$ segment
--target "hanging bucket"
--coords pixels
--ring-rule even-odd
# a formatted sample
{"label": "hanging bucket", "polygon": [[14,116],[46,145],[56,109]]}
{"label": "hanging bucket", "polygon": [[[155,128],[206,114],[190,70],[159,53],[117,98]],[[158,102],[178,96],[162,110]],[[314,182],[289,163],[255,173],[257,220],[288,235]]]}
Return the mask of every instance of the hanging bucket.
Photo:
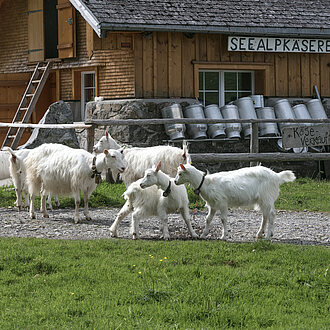
{"label": "hanging bucket", "polygon": [[310,99],[306,104],[308,110],[311,117],[311,118],[316,119],[326,119],[328,118],[325,111],[321,101],[318,99]]}
{"label": "hanging bucket", "polygon": [[[207,124],[187,124],[187,131],[190,137],[194,139],[206,139],[207,137],[206,133],[207,129]],[[184,108],[183,113],[185,118],[191,118],[200,119],[205,118],[205,117],[202,104],[193,104]]]}
{"label": "hanging bucket", "polygon": [[[281,119],[295,119],[295,117],[290,104],[288,100],[286,99],[281,99],[277,101],[276,100],[274,107],[276,118]],[[291,123],[279,123],[278,125],[281,131],[284,127],[285,127],[294,125]]]}
{"label": "hanging bucket", "polygon": [[[237,106],[232,104],[221,107],[221,113],[224,119],[239,119],[239,115]],[[226,129],[225,127],[226,134],[228,138],[240,138],[240,134],[242,127],[240,123],[226,123],[225,125]]]}
{"label": "hanging bucket", "polygon": [[[225,124],[221,123],[216,123],[218,124],[208,124],[208,128],[207,132],[210,138],[220,138],[225,136]],[[216,104],[212,104],[207,106],[204,108],[204,113],[206,118],[215,119],[223,119],[219,108]]]}
{"label": "hanging bucket", "polygon": [[[259,128],[260,136],[278,136],[279,134],[277,123],[259,123]],[[272,107],[262,107],[264,108],[260,108],[256,109],[257,118],[260,119],[275,119],[275,115],[274,108]]]}
{"label": "hanging bucket", "polygon": [[[311,119],[310,113],[309,112],[305,104],[299,104],[292,107],[292,110],[296,119]],[[297,123],[298,126],[308,126],[313,125],[310,123]]]}
{"label": "hanging bucket", "polygon": [[[172,140],[179,139],[183,139],[185,138],[184,134],[185,130],[185,125],[183,124],[165,124],[165,130],[167,134],[170,138]],[[162,114],[163,118],[184,118],[182,113],[182,109],[180,105],[176,103],[161,109]]]}
{"label": "hanging bucket", "polygon": [[[254,107],[252,98],[250,97],[243,97],[233,102],[237,105],[240,118],[241,119],[257,119],[256,112]],[[242,123],[242,127],[244,136],[246,137],[251,135],[251,125],[248,123]]]}

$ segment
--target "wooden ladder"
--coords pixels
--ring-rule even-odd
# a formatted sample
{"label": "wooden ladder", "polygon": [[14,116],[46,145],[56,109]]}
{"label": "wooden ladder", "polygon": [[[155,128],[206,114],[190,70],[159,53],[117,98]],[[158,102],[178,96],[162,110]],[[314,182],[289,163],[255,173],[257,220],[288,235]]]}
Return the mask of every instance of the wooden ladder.
{"label": "wooden ladder", "polygon": [[[33,73],[22,98],[12,121],[13,124],[22,123],[27,123],[31,116],[39,97],[46,82],[50,71],[51,62],[43,63],[39,62],[36,67]],[[24,131],[23,127],[10,127],[3,142],[2,147],[7,146],[11,147],[12,149],[16,149]]]}

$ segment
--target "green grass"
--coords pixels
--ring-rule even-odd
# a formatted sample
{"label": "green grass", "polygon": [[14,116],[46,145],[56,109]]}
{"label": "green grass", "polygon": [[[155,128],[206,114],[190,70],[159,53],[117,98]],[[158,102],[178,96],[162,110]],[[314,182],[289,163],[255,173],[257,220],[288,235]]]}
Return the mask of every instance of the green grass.
{"label": "green grass", "polygon": [[[330,212],[330,181],[320,181],[307,178],[301,178],[291,183],[283,184],[281,187],[281,193],[275,205],[277,209],[303,211],[305,210],[310,211]],[[121,207],[125,202],[122,195],[125,190],[124,184],[113,184],[103,183],[97,187],[97,188],[92,195],[89,203],[90,207]],[[0,187],[0,207],[5,207],[12,206],[15,199],[15,193],[12,187]],[[62,207],[74,207],[74,202],[72,198],[68,197],[61,197],[60,202]],[[188,188],[188,193],[191,208],[194,208],[196,204],[196,196],[192,189]],[[206,204],[200,199],[198,202],[198,207],[203,208]],[[39,199],[37,199],[37,205],[39,205]]]}
{"label": "green grass", "polygon": [[255,329],[261,328],[282,329],[329,329],[330,320],[329,249],[325,247],[276,244],[262,241],[248,244],[234,244],[212,241],[136,241],[114,240],[73,241],[30,239],[0,239],[0,329],[80,329],[84,328],[103,329],[220,329],[229,327]]}

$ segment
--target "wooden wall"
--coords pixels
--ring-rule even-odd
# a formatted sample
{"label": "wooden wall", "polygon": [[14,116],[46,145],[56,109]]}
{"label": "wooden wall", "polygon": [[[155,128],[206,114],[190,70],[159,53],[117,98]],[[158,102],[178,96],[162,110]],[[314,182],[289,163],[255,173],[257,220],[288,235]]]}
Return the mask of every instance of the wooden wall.
{"label": "wooden wall", "polygon": [[313,93],[313,85],[317,85],[322,97],[330,97],[330,54],[267,53],[251,52],[227,52],[227,37],[219,34],[191,34],[179,33],[155,32],[147,34],[136,34],[134,43],[135,51],[135,79],[136,97],[196,97],[196,68],[225,69],[235,70],[244,69],[256,70],[256,88],[258,93],[262,93],[267,96],[288,97],[310,97]]}

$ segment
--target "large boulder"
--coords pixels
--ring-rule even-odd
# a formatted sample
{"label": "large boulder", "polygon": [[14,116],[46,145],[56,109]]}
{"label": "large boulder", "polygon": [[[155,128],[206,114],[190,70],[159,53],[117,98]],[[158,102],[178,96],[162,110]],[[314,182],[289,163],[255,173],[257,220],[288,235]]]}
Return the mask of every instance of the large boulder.
{"label": "large boulder", "polygon": [[[58,143],[66,145],[73,148],[80,148],[79,143],[74,129],[49,129],[35,128],[33,132],[27,142],[19,149],[24,148],[31,149],[36,147],[44,143]],[[39,122],[39,124],[73,124],[73,117],[71,109],[69,105],[63,101],[59,101],[50,105],[48,109],[43,117]]]}

